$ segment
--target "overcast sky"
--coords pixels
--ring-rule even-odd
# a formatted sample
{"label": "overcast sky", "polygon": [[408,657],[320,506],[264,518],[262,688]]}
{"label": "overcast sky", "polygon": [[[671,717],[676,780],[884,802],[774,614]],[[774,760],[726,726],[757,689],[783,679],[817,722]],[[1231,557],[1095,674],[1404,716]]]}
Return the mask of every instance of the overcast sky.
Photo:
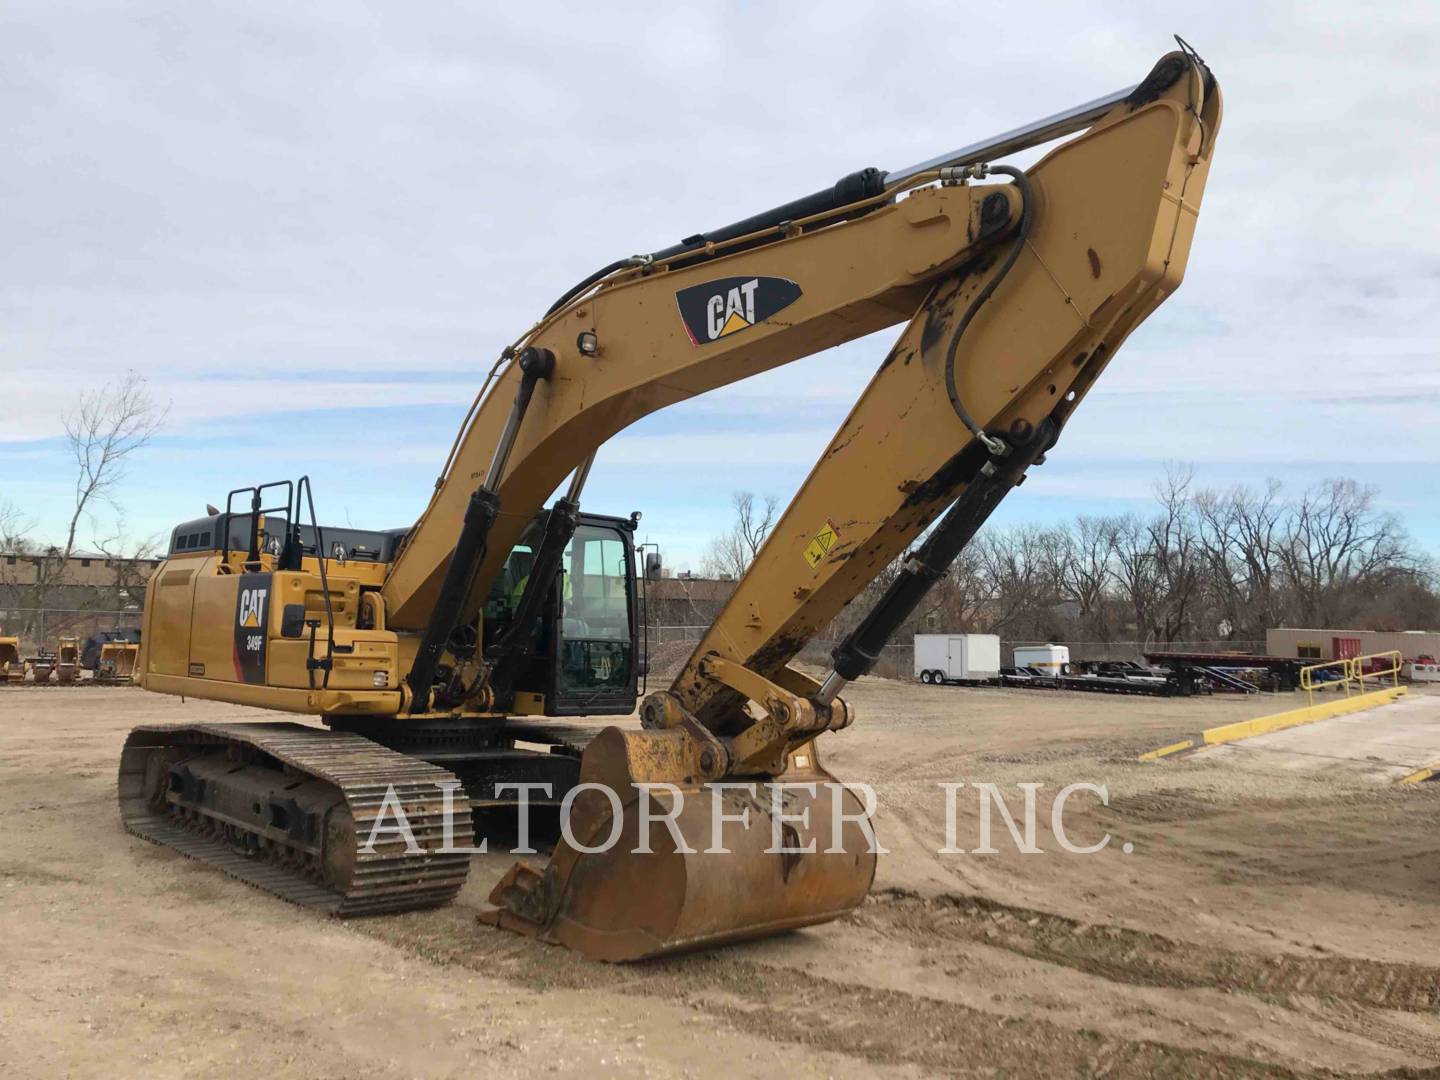
{"label": "overcast sky", "polygon": [[[164,532],[241,484],[311,473],[322,519],[372,528],[410,524],[421,509],[465,408],[496,353],[571,283],[611,258],[656,248],[826,185],[863,165],[894,169],[1139,80],[1180,31],[1212,65],[1227,107],[1185,284],[1128,342],[1069,426],[1060,449],[996,515],[1007,522],[1143,508],[1166,461],[1191,462],[1204,485],[1279,478],[1293,490],[1337,474],[1371,483],[1430,550],[1440,549],[1440,112],[1440,5],[1071,5],[1055,10],[947,3],[629,5],[273,3],[162,5],[0,2],[0,153],[0,499],[18,503],[47,539],[62,535],[73,474],[59,442],[62,412],[79,391],[135,367],[172,410],[162,438],[136,459],[120,495],[132,536]],[[602,449],[585,501],[594,511],[646,513],[643,529],[679,567],[696,561],[736,487],[789,498],[888,348],[888,331],[645,419]]]}

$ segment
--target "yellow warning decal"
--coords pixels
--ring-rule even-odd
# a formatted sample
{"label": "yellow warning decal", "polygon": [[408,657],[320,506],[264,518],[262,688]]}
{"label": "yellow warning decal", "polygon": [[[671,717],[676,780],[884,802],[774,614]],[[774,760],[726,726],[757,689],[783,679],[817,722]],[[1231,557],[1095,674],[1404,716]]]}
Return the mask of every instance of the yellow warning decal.
{"label": "yellow warning decal", "polygon": [[814,536],[804,550],[803,555],[806,561],[812,568],[816,567],[834,546],[838,540],[838,532],[835,526],[827,520],[824,525]]}

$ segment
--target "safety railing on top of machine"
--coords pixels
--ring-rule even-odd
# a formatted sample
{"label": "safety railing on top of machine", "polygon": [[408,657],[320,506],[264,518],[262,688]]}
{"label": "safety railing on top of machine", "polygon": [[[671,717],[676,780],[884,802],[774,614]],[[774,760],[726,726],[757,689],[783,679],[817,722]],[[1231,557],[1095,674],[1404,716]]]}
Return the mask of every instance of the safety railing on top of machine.
{"label": "safety railing on top of machine", "polygon": [[[243,570],[261,571],[260,553],[265,514],[284,514],[284,536],[274,536],[266,548],[283,569],[296,569],[301,565],[305,552],[300,530],[303,512],[308,511],[324,606],[326,633],[324,658],[316,657],[317,632],[321,622],[317,619],[306,619],[305,624],[309,629],[307,668],[310,690],[316,689],[315,671],[323,672],[320,688],[327,690],[336,652],[353,652],[353,646],[340,646],[335,643],[335,616],[328,583],[327,566],[332,556],[326,552],[323,533],[316,517],[310,478],[306,474],[297,481],[273,481],[228,492],[225,511],[218,524],[222,538],[221,569],[227,572],[232,519],[238,516],[245,520],[247,552]],[[284,488],[285,503],[266,507],[264,491]],[[249,496],[249,512],[237,515],[233,506],[236,495]]]}

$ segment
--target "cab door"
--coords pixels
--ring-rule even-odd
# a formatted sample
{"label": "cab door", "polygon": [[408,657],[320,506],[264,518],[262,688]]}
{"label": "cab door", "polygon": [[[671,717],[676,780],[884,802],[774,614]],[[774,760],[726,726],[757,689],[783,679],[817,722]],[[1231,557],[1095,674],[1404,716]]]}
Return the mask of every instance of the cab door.
{"label": "cab door", "polygon": [[599,523],[580,524],[563,558],[558,593],[560,616],[556,624],[554,664],[546,711],[549,715],[617,715],[633,710],[638,688],[633,544],[628,530]]}

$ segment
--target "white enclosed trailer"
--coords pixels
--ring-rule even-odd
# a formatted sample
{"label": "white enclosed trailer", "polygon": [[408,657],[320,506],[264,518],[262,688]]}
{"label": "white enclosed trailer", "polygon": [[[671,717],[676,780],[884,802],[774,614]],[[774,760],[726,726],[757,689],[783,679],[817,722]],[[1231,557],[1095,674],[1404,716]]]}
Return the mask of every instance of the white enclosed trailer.
{"label": "white enclosed trailer", "polygon": [[951,681],[976,681],[997,678],[1000,667],[1000,640],[997,635],[981,634],[916,634],[914,638],[914,675],[916,679],[927,684]]}
{"label": "white enclosed trailer", "polygon": [[1037,669],[1047,675],[1058,675],[1063,673],[1065,666],[1070,663],[1070,655],[1068,647],[1063,645],[1046,644],[1038,646],[1018,647],[1014,648],[1014,667],[1019,668],[1029,667]]}

